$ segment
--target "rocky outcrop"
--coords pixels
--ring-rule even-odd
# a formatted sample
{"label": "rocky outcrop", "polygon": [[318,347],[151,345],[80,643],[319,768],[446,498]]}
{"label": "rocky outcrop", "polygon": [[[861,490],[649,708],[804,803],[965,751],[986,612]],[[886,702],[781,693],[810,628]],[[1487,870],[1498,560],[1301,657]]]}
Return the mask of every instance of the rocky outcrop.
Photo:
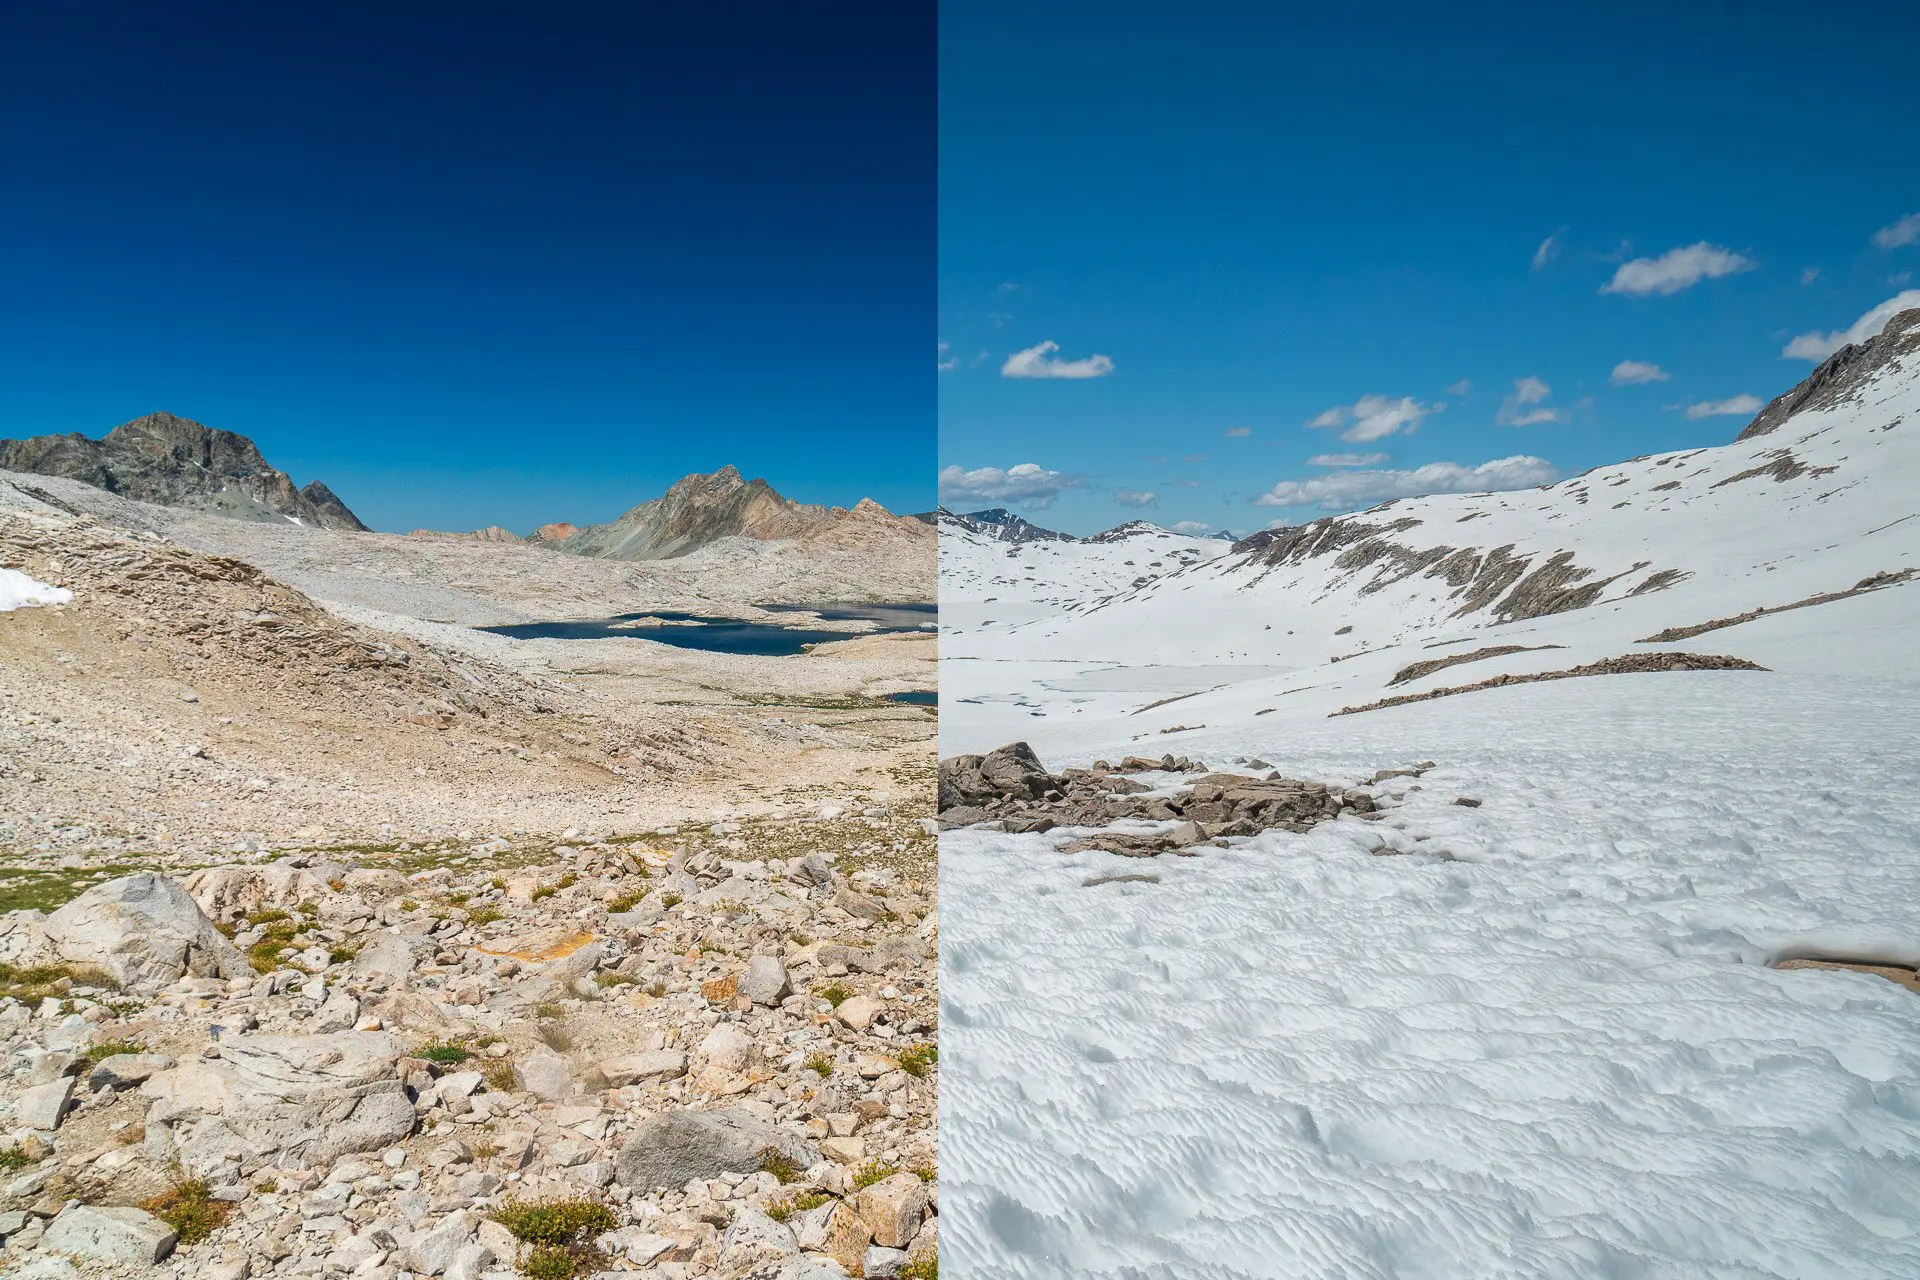
{"label": "rocky outcrop", "polygon": [[1894,360],[1920,351],[1920,307],[1895,313],[1878,334],[1861,343],[1845,345],[1819,365],[1806,379],[1768,403],[1735,440],[1742,441],[1772,433],[1797,413],[1833,408],[1854,399],[1867,382]]}
{"label": "rocky outcrop", "polygon": [[67,477],[130,499],[209,512],[242,520],[301,523],[325,529],[363,531],[367,528],[325,484],[317,480],[297,489],[288,476],[270,465],[249,438],[167,413],[155,413],[127,422],[97,441],[76,433],[0,441],[0,469]]}
{"label": "rocky outcrop", "polygon": [[615,1178],[623,1185],[642,1192],[681,1186],[695,1179],[715,1178],[725,1173],[748,1173],[760,1170],[773,1152],[799,1170],[819,1162],[820,1153],[812,1144],[738,1107],[711,1111],[676,1110],[652,1116],[642,1121],[618,1155]]}
{"label": "rocky outcrop", "polygon": [[712,474],[692,474],[675,483],[662,497],[640,504],[610,523],[586,527],[550,541],[555,548],[570,554],[620,560],[656,560],[682,557],[724,537],[742,537],[762,541],[829,538],[845,529],[866,526],[916,541],[925,536],[925,527],[909,519],[896,517],[868,498],[849,509],[798,503],[782,497],[762,479],[747,480],[730,464]]}
{"label": "rocky outcrop", "polygon": [[995,508],[962,514],[950,511],[942,507],[935,514],[935,521],[969,531],[989,539],[1014,545],[1040,541],[1074,542],[1078,540],[1071,535],[1040,527],[1003,508]]}
{"label": "rocky outcrop", "polygon": [[951,757],[939,765],[940,823],[947,828],[993,823],[1011,832],[1044,832],[1058,827],[1107,828],[1124,820],[1173,824],[1157,834],[1097,830],[1063,849],[1098,848],[1138,857],[1273,829],[1301,831],[1349,812],[1362,815],[1374,812],[1372,797],[1362,791],[1283,777],[1275,771],[1262,778],[1230,773],[1209,773],[1172,795],[1159,794],[1123,775],[1142,768],[1185,766],[1201,772],[1206,766],[1183,759],[1158,762],[1130,759],[1115,767],[1099,761],[1090,769],[1048,773],[1025,742],[1015,742],[988,754]]}
{"label": "rocky outcrop", "polygon": [[43,927],[52,949],[65,963],[100,967],[123,985],[167,983],[184,976],[234,978],[250,973],[246,961],[179,883],[151,873],[112,880],[92,888],[48,917]]}

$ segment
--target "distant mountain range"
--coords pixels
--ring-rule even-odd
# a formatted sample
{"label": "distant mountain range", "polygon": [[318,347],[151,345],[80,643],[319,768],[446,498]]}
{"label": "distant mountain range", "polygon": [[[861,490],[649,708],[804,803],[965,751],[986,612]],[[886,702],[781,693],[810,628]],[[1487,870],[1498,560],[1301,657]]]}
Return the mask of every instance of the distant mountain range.
{"label": "distant mountain range", "polygon": [[[1174,532],[1144,520],[1132,520],[1096,534],[1080,537],[1038,526],[1003,508],[994,508],[968,513],[955,513],[943,507],[933,514],[933,523],[946,523],[957,530],[964,530],[984,539],[1016,545],[1038,542],[1056,542],[1102,544],[1124,541],[1138,536],[1164,534]],[[1220,532],[1196,536],[1232,542],[1233,534]]]}
{"label": "distant mountain range", "polygon": [[297,490],[288,475],[270,466],[250,439],[167,413],[152,413],[118,426],[97,441],[76,433],[0,441],[0,469],[74,479],[129,499],[202,511],[247,521],[301,524],[324,529],[365,531],[368,527],[323,483],[315,479]]}
{"label": "distant mountain range", "polygon": [[[368,527],[320,480],[296,489],[288,475],[272,467],[249,438],[167,413],[153,413],[121,425],[97,441],[76,433],[0,441],[0,471],[56,476],[84,483],[128,499],[254,522],[283,523],[330,530],[369,532]],[[762,479],[747,480],[730,464],[713,473],[688,475],[665,492],[603,525],[546,524],[525,537],[496,525],[465,534],[416,529],[409,537],[546,546],[573,555],[627,561],[675,559],[725,537],[800,542],[828,549],[865,550],[903,539],[910,542],[933,537],[929,518],[895,516],[868,498],[849,508],[798,503],[782,497]]]}

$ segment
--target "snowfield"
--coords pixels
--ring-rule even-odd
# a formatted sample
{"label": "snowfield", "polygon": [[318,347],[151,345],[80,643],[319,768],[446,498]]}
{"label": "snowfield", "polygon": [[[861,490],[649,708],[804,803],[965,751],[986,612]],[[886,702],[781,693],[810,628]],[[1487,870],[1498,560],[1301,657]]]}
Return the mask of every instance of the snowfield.
{"label": "snowfield", "polygon": [[24,607],[70,603],[72,598],[71,590],[42,583],[15,569],[0,567],[0,612],[13,611]]}
{"label": "snowfield", "polygon": [[[1072,834],[944,833],[942,1249],[955,1277],[1486,1279],[1492,1277],[1908,1278],[1920,1275],[1920,996],[1870,973],[1771,967],[1794,957],[1920,966],[1920,574],[1920,445],[1920,360],[1907,345],[1837,404],[1800,413],[1770,436],[1620,465],[1539,492],[1419,499],[1350,518],[1374,526],[1415,515],[1372,561],[1345,548],[1270,562],[1258,547],[1114,589],[1112,567],[1079,602],[986,601],[980,575],[943,577],[942,755],[1029,740],[1051,769],[1167,750],[1225,768],[1343,782],[1432,761],[1430,770],[1368,787],[1387,812],[1148,859],[1056,851]],[[1499,687],[1344,716],[1331,713],[1381,697],[1661,650],[1743,657],[1769,670],[1628,674]],[[1561,550],[1605,587],[1580,608],[1502,619],[1496,605]],[[1429,575],[1441,546],[1532,557],[1492,604],[1460,615],[1462,585]],[[1530,648],[1390,684],[1408,664],[1510,643]],[[1658,644],[1646,637],[1831,593],[1838,597]],[[1724,484],[1786,449],[1795,463]],[[943,544],[943,572],[984,558]],[[1662,568],[1686,575],[1635,595]]]}

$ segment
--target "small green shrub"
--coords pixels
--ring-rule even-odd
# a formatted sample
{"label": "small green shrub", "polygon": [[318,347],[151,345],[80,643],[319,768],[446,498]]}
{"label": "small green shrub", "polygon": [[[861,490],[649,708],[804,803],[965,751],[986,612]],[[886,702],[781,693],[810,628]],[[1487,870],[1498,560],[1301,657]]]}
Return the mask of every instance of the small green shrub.
{"label": "small green shrub", "polygon": [[804,1065],[806,1069],[813,1071],[820,1077],[825,1078],[832,1075],[835,1065],[833,1058],[825,1053],[814,1053],[807,1058]]}
{"label": "small green shrub", "polygon": [[937,1255],[929,1255],[920,1259],[910,1261],[903,1265],[896,1274],[899,1280],[937,1280],[938,1275],[937,1264]]}
{"label": "small green shrub", "polygon": [[899,1168],[876,1160],[868,1162],[857,1171],[854,1177],[854,1186],[859,1189],[865,1189],[899,1172]]}
{"label": "small green shrub", "polygon": [[182,1246],[190,1246],[207,1238],[225,1222],[231,1209],[230,1203],[213,1199],[208,1183],[202,1179],[179,1181],[168,1190],[146,1202],[143,1207],[174,1229]]}
{"label": "small green shrub", "polygon": [[491,906],[484,906],[468,910],[467,921],[470,926],[478,927],[493,923],[504,918],[504,913],[498,909]]}
{"label": "small green shrub", "polygon": [[661,902],[664,908],[671,909],[678,906],[684,900],[680,894],[674,893],[667,893],[662,896]]}
{"label": "small green shrub", "polygon": [[924,1078],[931,1068],[938,1060],[938,1049],[934,1044],[923,1042],[911,1046],[899,1054],[898,1059],[901,1069],[917,1078]]}
{"label": "small green shrub", "polygon": [[617,1217],[608,1205],[589,1199],[556,1198],[525,1202],[509,1201],[490,1215],[518,1239],[534,1247],[518,1264],[522,1274],[537,1280],[565,1280],[595,1268],[600,1257],[591,1242],[594,1236],[617,1227]]}
{"label": "small green shrub", "polygon": [[15,1171],[36,1163],[18,1148],[0,1149],[0,1168],[9,1171]]}
{"label": "small green shrub", "polygon": [[146,1052],[146,1047],[138,1041],[128,1039],[104,1041],[88,1047],[82,1053],[83,1060],[90,1066],[96,1065],[109,1057],[140,1054]]}
{"label": "small green shrub", "polygon": [[645,896],[644,892],[632,891],[618,895],[607,904],[607,909],[610,914],[620,914],[630,911],[642,901]]}
{"label": "small green shrub", "polygon": [[801,1192],[794,1195],[772,1203],[767,1208],[767,1215],[776,1221],[785,1222],[794,1214],[807,1212],[826,1203],[829,1197],[817,1192]]}
{"label": "small green shrub", "polygon": [[452,1065],[467,1062],[472,1056],[471,1050],[465,1042],[455,1039],[430,1041],[415,1050],[413,1056],[432,1062],[445,1065]]}
{"label": "small green shrub", "polygon": [[803,1176],[805,1170],[776,1147],[768,1146],[759,1153],[760,1169],[772,1175],[783,1184],[794,1182]]}
{"label": "small green shrub", "polygon": [[853,996],[854,992],[843,983],[833,982],[814,989],[814,994],[835,1008]]}

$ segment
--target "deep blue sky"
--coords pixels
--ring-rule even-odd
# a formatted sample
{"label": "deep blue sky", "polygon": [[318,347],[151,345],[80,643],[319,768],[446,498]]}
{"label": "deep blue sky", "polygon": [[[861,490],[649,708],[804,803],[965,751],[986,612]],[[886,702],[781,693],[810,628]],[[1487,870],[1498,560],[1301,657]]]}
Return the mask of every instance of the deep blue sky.
{"label": "deep blue sky", "polygon": [[1,201],[0,436],[102,431],[147,411],[166,410],[249,435],[299,482],[321,477],[378,529],[608,519],[688,472],[733,463],[798,499],[848,504],[868,495],[901,512],[932,505],[933,447],[935,29],[931,4],[851,0],[825,5],[154,3],[11,4],[0,19]]}
{"label": "deep blue sky", "polygon": [[[1910,4],[1319,5],[1067,0],[1042,6],[978,0],[942,7],[940,214],[941,464],[972,473],[945,496],[966,507],[1025,496],[1034,519],[1081,533],[1136,517],[1247,530],[1440,482],[1477,487],[1461,473],[1513,455],[1544,460],[1492,469],[1521,483],[1545,465],[1562,474],[1638,454],[1728,441],[1751,416],[1740,397],[1771,398],[1813,367],[1781,352],[1797,334],[1842,330],[1920,277],[1920,197],[1920,114],[1912,103],[1920,8]],[[1704,244],[1686,260],[1738,269],[1665,293],[1642,268],[1603,294],[1622,264]],[[1112,372],[1082,379],[1003,377],[1007,357],[1049,341],[1053,360],[1109,359]],[[1356,441],[1354,405],[1371,395],[1410,406],[1419,428]],[[1666,380],[1613,385],[1616,365],[1656,365]],[[1386,454],[1361,466],[1314,466],[1311,456]],[[1333,428],[1303,425],[1338,405],[1350,410]],[[1020,463],[1044,474],[998,478]]]}

